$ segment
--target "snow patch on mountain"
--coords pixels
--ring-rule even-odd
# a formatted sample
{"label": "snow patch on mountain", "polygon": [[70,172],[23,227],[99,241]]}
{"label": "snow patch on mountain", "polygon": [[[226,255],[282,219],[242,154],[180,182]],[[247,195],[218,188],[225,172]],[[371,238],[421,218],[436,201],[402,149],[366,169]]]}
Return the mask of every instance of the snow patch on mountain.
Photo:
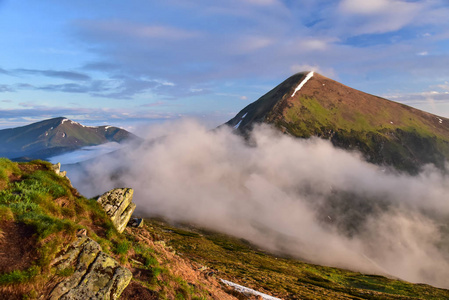
{"label": "snow patch on mountain", "polygon": [[226,280],[220,279],[223,283],[233,288],[237,291],[243,294],[250,295],[259,296],[266,300],[282,300],[279,298],[275,297],[259,292],[254,290],[237,284]]}
{"label": "snow patch on mountain", "polygon": [[296,93],[297,92],[306,84],[309,79],[313,77],[314,73],[313,71],[309,73],[308,73],[304,80],[299,84],[291,96],[291,97],[295,97],[294,96]]}

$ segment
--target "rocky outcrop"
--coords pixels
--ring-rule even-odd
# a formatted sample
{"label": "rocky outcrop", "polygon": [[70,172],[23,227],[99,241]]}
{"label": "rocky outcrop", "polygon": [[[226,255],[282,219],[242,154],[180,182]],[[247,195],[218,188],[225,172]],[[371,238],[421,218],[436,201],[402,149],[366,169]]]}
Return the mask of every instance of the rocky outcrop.
{"label": "rocky outcrop", "polygon": [[53,171],[58,175],[62,177],[68,177],[66,176],[67,172],[66,171],[62,171],[60,170],[61,168],[61,164],[59,163],[55,164],[53,164],[51,168],[52,168],[52,172]]}
{"label": "rocky outcrop", "polygon": [[105,193],[96,200],[103,208],[112,221],[114,225],[119,232],[123,232],[127,225],[136,207],[134,203],[132,203],[133,189],[129,188],[123,188],[119,189],[114,189]]}
{"label": "rocky outcrop", "polygon": [[60,271],[74,268],[74,273],[55,287],[50,294],[49,299],[54,300],[109,299],[118,299],[120,295],[132,279],[132,273],[127,269],[119,265],[117,261],[102,251],[101,247],[98,243],[84,235],[80,235],[75,242],[70,245],[66,251],[53,262],[54,267]]}

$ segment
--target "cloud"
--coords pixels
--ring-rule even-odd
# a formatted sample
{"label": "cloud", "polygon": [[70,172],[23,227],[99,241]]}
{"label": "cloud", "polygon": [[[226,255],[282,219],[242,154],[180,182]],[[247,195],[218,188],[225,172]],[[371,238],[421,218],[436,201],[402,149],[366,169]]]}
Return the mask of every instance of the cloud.
{"label": "cloud", "polygon": [[138,112],[132,108],[120,108],[116,109],[106,108],[78,107],[51,106],[41,105],[31,102],[19,102],[20,108],[8,109],[0,109],[0,128],[28,125],[30,123],[40,121],[51,118],[63,116],[80,121],[84,120],[91,123],[95,123],[101,122],[109,124],[117,124],[117,122],[149,122],[180,118],[178,114],[167,112],[156,112],[142,108]]}
{"label": "cloud", "polygon": [[323,51],[329,48],[330,44],[334,43],[338,40],[337,39],[333,39],[327,38],[323,39],[311,38],[300,38],[297,43],[296,42],[298,51]]}
{"label": "cloud", "polygon": [[334,69],[324,69],[317,65],[300,64],[296,64],[292,66],[291,65],[290,70],[294,73],[295,73],[307,71],[313,71],[325,76],[328,77],[336,79],[337,75]]}
{"label": "cloud", "polygon": [[415,5],[411,2],[403,1],[399,0],[376,0],[366,1],[348,0],[344,0],[340,2],[340,8],[344,13],[359,14],[366,15],[379,14],[383,13],[393,8],[404,8]]}
{"label": "cloud", "polygon": [[[27,79],[28,87],[10,84],[15,90],[36,88],[40,91],[71,93],[65,97],[73,99],[87,95],[92,97],[111,98],[141,101],[144,97],[157,97],[162,101],[180,99],[191,102],[194,96],[222,94],[235,95],[227,100],[229,111],[238,110],[240,95],[256,98],[268,89],[252,88],[260,85],[272,87],[295,72],[318,67],[321,74],[341,78],[350,86],[367,88],[368,92],[376,94],[386,93],[393,84],[400,85],[396,78],[404,78],[408,82],[420,81],[428,75],[430,80],[447,80],[444,62],[448,59],[441,45],[447,39],[448,9],[442,0],[422,1],[352,1],[293,1],[257,0],[214,2],[205,0],[193,1],[168,0],[162,3],[135,1],[132,10],[119,3],[88,6],[76,2],[59,4],[55,9],[77,11],[60,32],[72,34],[67,38],[74,43],[65,44],[81,55],[65,54],[73,69],[50,70],[26,65],[2,71]],[[39,45],[39,55],[44,55],[41,50],[57,50],[51,45]],[[58,79],[48,84],[48,79],[40,80],[43,76]],[[419,56],[424,50],[433,55]],[[176,86],[164,86],[163,82],[169,82]],[[182,107],[194,107],[199,101]],[[92,19],[76,19],[88,15]],[[425,76],[418,75],[425,70]]]}
{"label": "cloud", "polygon": [[327,141],[316,139],[305,140],[292,138],[264,126],[255,129],[248,143],[225,127],[210,132],[192,121],[153,127],[147,131],[147,139],[165,136],[152,142],[132,146],[120,153],[120,157],[99,157],[78,172],[69,169],[69,176],[76,187],[86,196],[94,196],[112,188],[125,186],[135,188],[134,201],[137,205],[136,213],[142,216],[162,216],[176,222],[191,223],[246,239],[265,249],[278,253],[288,254],[315,263],[392,276],[415,282],[423,282],[448,288],[449,262],[445,221],[449,214],[446,197],[449,192],[446,176],[428,165],[419,176],[402,175],[364,162],[359,154],[336,149]]}
{"label": "cloud", "polygon": [[361,34],[384,33],[398,30],[412,23],[426,7],[426,6],[418,2],[410,2],[398,0],[378,0],[368,1],[342,0],[339,7],[342,14],[341,22],[354,26],[353,32],[356,34]]}
{"label": "cloud", "polygon": [[12,86],[4,84],[0,84],[0,93],[5,92],[13,92],[15,91]]}
{"label": "cloud", "polygon": [[144,40],[149,39],[172,40],[181,40],[193,38],[201,34],[197,31],[191,31],[179,28],[168,26],[149,25],[143,24],[137,24],[130,21],[120,20],[97,21],[95,20],[80,20],[76,22],[76,26],[80,29],[89,34],[89,37],[96,40],[102,39],[103,40]]}
{"label": "cloud", "polygon": [[416,54],[420,56],[425,56],[429,55],[428,51],[423,51]]}
{"label": "cloud", "polygon": [[444,84],[437,85],[436,87],[440,88],[441,89],[447,91],[449,91],[449,82],[446,81]]}
{"label": "cloud", "polygon": [[21,74],[38,75],[49,77],[65,79],[69,80],[82,81],[87,81],[91,79],[88,75],[82,73],[69,71],[63,71],[47,70],[25,69],[17,69],[12,71],[15,73]]}
{"label": "cloud", "polygon": [[270,6],[274,5],[278,5],[281,3],[277,0],[245,0],[241,1],[252,5]]}
{"label": "cloud", "polygon": [[82,83],[74,83],[54,84],[35,86],[27,84],[22,84],[14,85],[18,88],[23,89],[32,89],[53,92],[78,93],[91,95],[96,97],[120,99],[132,99],[133,96],[150,91],[157,91],[157,89],[167,85],[172,86],[171,84],[163,81],[147,79],[133,78],[120,76],[115,78],[100,80],[93,80]]}
{"label": "cloud", "polygon": [[119,69],[121,67],[118,65],[113,63],[107,62],[97,61],[99,62],[92,62],[85,64],[82,68],[86,70],[101,71],[114,71]]}
{"label": "cloud", "polygon": [[444,1],[417,1],[395,0],[376,0],[368,1],[344,0],[339,3],[338,9],[339,15],[336,16],[337,24],[337,28],[340,27],[339,30],[347,30],[348,35],[375,34],[393,32],[408,28],[410,30],[416,29],[422,26],[442,26],[447,23],[447,19],[442,16],[449,11],[447,5]]}
{"label": "cloud", "polygon": [[449,104],[449,91],[425,91],[427,92],[411,93],[403,93],[387,94],[383,95],[384,98],[406,104],[411,105],[416,107],[424,105],[430,105],[430,109],[426,107],[423,108],[423,110],[430,111],[430,110],[434,113],[438,115],[442,115],[441,112],[443,111],[437,109],[439,105]]}

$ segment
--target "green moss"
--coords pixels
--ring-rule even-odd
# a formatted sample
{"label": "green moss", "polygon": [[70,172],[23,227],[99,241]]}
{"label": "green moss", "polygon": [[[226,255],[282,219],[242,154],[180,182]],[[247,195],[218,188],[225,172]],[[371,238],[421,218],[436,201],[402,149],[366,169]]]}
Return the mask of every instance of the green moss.
{"label": "green moss", "polygon": [[47,215],[34,212],[27,212],[19,217],[18,220],[24,223],[32,226],[36,229],[39,239],[43,239],[54,233],[62,231],[69,233],[74,234],[77,228],[77,224],[69,220],[64,220]]}
{"label": "green moss", "polygon": [[56,275],[64,277],[68,277],[74,274],[75,270],[73,266],[71,266],[66,268],[58,270],[57,269]]}
{"label": "green moss", "polygon": [[24,283],[29,281],[36,276],[39,272],[39,268],[35,266],[34,266],[22,271],[16,270],[8,273],[0,274],[0,285],[7,285],[11,284]]}
{"label": "green moss", "polygon": [[0,220],[7,221],[14,221],[14,214],[11,208],[7,206],[3,205],[0,205]]}
{"label": "green moss", "polygon": [[12,162],[6,158],[0,158],[0,180],[5,180],[3,181],[9,182],[9,176],[12,174],[18,175],[21,173],[17,163],[13,162]]}
{"label": "green moss", "polygon": [[129,250],[131,243],[129,241],[125,240],[118,242],[115,248],[115,253],[118,254],[126,254]]}

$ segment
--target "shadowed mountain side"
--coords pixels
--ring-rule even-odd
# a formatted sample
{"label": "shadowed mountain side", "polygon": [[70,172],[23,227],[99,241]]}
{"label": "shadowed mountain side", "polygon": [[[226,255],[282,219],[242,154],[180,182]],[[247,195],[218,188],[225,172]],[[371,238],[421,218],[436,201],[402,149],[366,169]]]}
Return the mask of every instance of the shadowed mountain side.
{"label": "shadowed mountain side", "polygon": [[[449,120],[408,106],[356,90],[316,73],[306,81],[306,76],[311,73],[297,73],[283,82],[253,103],[244,108],[232,119],[226,123],[245,135],[251,130],[256,123],[269,123],[285,133],[300,138],[306,138],[314,136],[329,140],[336,146],[344,149],[361,151],[367,161],[381,165],[390,165],[400,170],[412,173],[418,172],[423,165],[431,163],[441,169],[445,169],[445,162],[449,157]],[[302,87],[295,93],[295,89],[304,81]]]}
{"label": "shadowed mountain side", "polygon": [[2,142],[0,146],[0,156],[4,156],[13,159],[21,160],[44,159],[56,155],[79,149],[83,147],[103,144],[109,142],[116,142],[120,143],[125,141],[139,139],[136,136],[123,129],[110,126],[100,126],[96,127],[80,125],[79,123],[60,117],[31,124],[26,126],[8,129],[0,130],[0,139]]}

